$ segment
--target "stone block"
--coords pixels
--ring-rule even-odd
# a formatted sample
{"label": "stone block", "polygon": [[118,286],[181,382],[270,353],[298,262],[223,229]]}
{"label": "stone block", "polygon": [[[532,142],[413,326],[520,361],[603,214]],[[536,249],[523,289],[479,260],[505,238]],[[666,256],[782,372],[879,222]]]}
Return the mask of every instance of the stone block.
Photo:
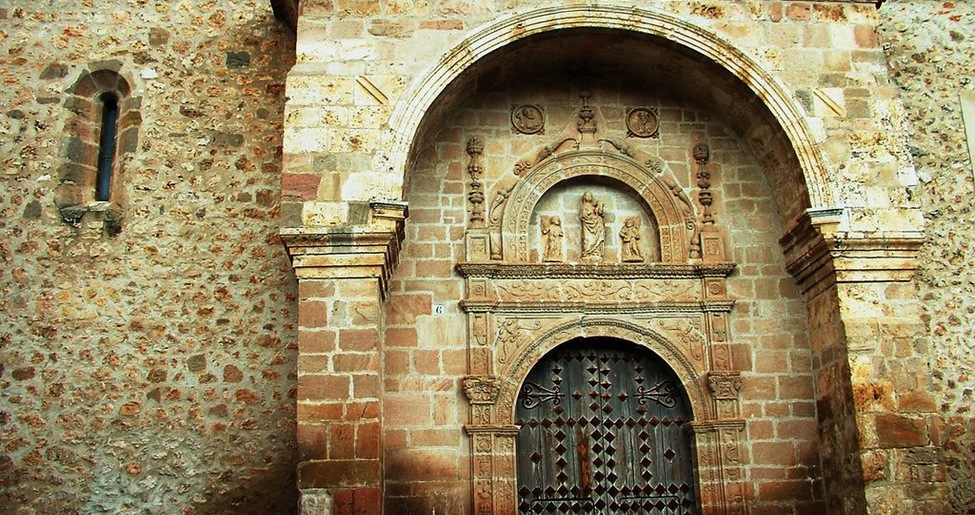
{"label": "stone block", "polygon": [[298,463],[298,482],[299,488],[340,488],[378,484],[380,476],[380,460],[315,460]]}
{"label": "stone block", "polygon": [[877,445],[882,448],[899,448],[924,446],[930,443],[927,430],[927,425],[923,419],[894,414],[878,414],[873,417],[877,441]]}
{"label": "stone block", "polygon": [[350,389],[351,383],[349,376],[324,375],[320,374],[299,374],[298,381],[298,399],[315,401],[329,399],[347,399],[351,393]]}

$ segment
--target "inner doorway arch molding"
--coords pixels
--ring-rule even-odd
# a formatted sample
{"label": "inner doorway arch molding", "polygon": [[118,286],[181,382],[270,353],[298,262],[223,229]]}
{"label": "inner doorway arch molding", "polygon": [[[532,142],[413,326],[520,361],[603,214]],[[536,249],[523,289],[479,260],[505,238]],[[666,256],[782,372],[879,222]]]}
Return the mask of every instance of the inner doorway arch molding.
{"label": "inner doorway arch molding", "polygon": [[799,163],[802,177],[793,178],[806,184],[810,210],[826,209],[835,207],[834,195],[828,179],[828,172],[823,156],[799,106],[795,102],[786,87],[769,72],[745,53],[711,31],[670,13],[653,8],[601,1],[582,4],[557,5],[512,12],[474,29],[470,35],[453,48],[435,65],[411,84],[402,98],[409,100],[397,104],[390,117],[391,144],[388,150],[377,156],[379,167],[401,186],[410,160],[410,151],[427,115],[450,84],[488,54],[524,38],[551,31],[576,28],[615,29],[660,37],[680,45],[715,63],[744,83],[769,110],[788,139]]}
{"label": "inner doorway arch molding", "polygon": [[[491,315],[496,325],[512,323],[517,351],[504,360],[494,360],[497,374],[472,375],[465,378],[464,389],[472,408],[471,420],[466,428],[471,437],[474,511],[477,515],[511,515],[517,512],[518,499],[516,469],[517,452],[515,443],[520,429],[515,423],[518,393],[530,371],[546,354],[565,342],[588,338],[609,338],[634,344],[656,354],[672,370],[686,394],[694,420],[684,426],[690,435],[699,510],[704,514],[726,514],[744,513],[739,441],[744,422],[739,418],[738,397],[741,382],[737,372],[730,370],[715,370],[713,365],[723,363],[723,342],[708,342],[708,337],[694,329],[697,315],[689,313],[681,317],[659,317],[636,323],[616,318],[580,315],[568,320],[564,318],[557,321]],[[486,313],[471,313],[471,323],[486,321]],[[700,344],[701,355],[695,356],[694,343]],[[508,345],[506,341],[497,341],[496,345]]]}

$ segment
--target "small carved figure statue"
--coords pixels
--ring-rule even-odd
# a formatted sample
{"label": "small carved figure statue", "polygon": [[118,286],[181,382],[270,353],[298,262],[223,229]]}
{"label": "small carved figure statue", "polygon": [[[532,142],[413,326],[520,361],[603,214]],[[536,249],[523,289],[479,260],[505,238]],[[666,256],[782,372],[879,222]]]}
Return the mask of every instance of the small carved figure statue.
{"label": "small carved figure statue", "polygon": [[587,191],[583,194],[579,215],[582,232],[582,240],[581,257],[584,262],[601,262],[603,257],[603,250],[605,242],[604,209],[604,203],[595,201],[591,192]]}
{"label": "small carved figure statue", "polygon": [[563,261],[563,248],[562,243],[564,234],[560,217],[556,216],[542,216],[541,221],[541,229],[543,244],[543,261],[548,262],[559,262]]}
{"label": "small carved figure statue", "polygon": [[624,224],[620,231],[619,236],[621,240],[621,262],[642,262],[644,260],[640,243],[641,236],[640,234],[641,220],[639,216],[628,217],[624,220]]}

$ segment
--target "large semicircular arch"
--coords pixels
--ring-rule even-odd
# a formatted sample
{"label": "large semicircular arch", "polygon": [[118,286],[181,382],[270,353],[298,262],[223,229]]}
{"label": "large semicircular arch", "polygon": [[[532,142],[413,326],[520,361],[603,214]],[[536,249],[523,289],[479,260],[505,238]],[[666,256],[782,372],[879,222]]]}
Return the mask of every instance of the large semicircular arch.
{"label": "large semicircular arch", "polygon": [[718,64],[741,81],[764,103],[788,138],[802,170],[811,208],[833,207],[834,201],[823,157],[799,108],[783,86],[766,70],[736,47],[709,31],[671,14],[648,8],[600,2],[596,4],[557,5],[513,13],[481,26],[447,53],[425,74],[415,81],[402,97],[408,101],[400,102],[391,115],[389,125],[393,135],[385,159],[389,171],[405,180],[411,147],[422,126],[425,116],[447,87],[463,73],[489,54],[507,45],[530,36],[556,30],[578,28],[594,28],[624,30],[660,37],[685,47]]}

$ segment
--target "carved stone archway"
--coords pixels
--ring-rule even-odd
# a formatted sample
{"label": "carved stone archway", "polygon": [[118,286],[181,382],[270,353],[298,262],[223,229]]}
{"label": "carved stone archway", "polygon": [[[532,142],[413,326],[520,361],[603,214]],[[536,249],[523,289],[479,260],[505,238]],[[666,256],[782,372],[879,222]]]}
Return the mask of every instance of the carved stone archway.
{"label": "carved stone archway", "polygon": [[[471,313],[472,324],[493,322],[498,327],[493,347],[502,350],[510,345],[516,348],[512,356],[495,355],[471,366],[483,369],[496,367],[497,372],[468,376],[463,384],[472,408],[471,421],[466,427],[471,437],[472,467],[475,514],[510,514],[516,512],[515,440],[519,428],[513,424],[515,400],[524,377],[540,358],[563,342],[582,337],[607,336],[635,343],[660,355],[675,371],[686,391],[695,419],[688,427],[692,434],[701,513],[736,513],[744,510],[739,455],[739,433],[745,424],[739,415],[738,393],[741,383],[727,352],[727,342],[718,341],[724,329],[714,330],[714,322],[723,323],[722,306],[714,303],[712,313],[677,309],[671,312],[630,313],[637,323],[624,322],[614,318],[579,315],[553,318],[525,316],[512,313]],[[471,347],[472,359],[479,360],[492,352],[486,348]]]}
{"label": "carved stone archway", "polygon": [[[527,234],[533,209],[542,195],[558,183],[588,176],[607,178],[617,181],[645,201],[656,219],[661,250],[661,261],[667,263],[682,263],[691,258],[699,258],[699,247],[691,248],[696,225],[691,201],[668,173],[654,176],[632,159],[622,154],[596,150],[581,150],[559,154],[556,158],[544,160],[531,168],[502,196],[507,199],[500,214],[492,212],[493,231],[500,231],[500,235],[492,234],[492,252],[497,241],[503,241],[504,255],[511,256],[510,261],[528,262]],[[500,191],[493,196],[498,199]]]}
{"label": "carved stone archway", "polygon": [[[750,89],[772,115],[779,126],[775,130],[785,133],[799,165],[796,177],[790,178],[792,182],[805,184],[810,209],[834,208],[835,202],[827,168],[817,142],[792,94],[773,75],[744,52],[712,32],[669,13],[651,8],[608,2],[582,4],[563,4],[544,7],[533,7],[523,12],[514,11],[476,29],[433,67],[411,84],[403,97],[409,101],[398,103],[390,118],[390,145],[387,150],[379,153],[374,161],[375,171],[388,175],[390,186],[403,183],[414,145],[426,119],[440,102],[445,91],[480,60],[497,50],[523,39],[552,31],[580,28],[595,29],[611,29],[663,38],[697,54],[707,61],[715,63]],[[398,197],[397,192],[390,190],[390,197]]]}

